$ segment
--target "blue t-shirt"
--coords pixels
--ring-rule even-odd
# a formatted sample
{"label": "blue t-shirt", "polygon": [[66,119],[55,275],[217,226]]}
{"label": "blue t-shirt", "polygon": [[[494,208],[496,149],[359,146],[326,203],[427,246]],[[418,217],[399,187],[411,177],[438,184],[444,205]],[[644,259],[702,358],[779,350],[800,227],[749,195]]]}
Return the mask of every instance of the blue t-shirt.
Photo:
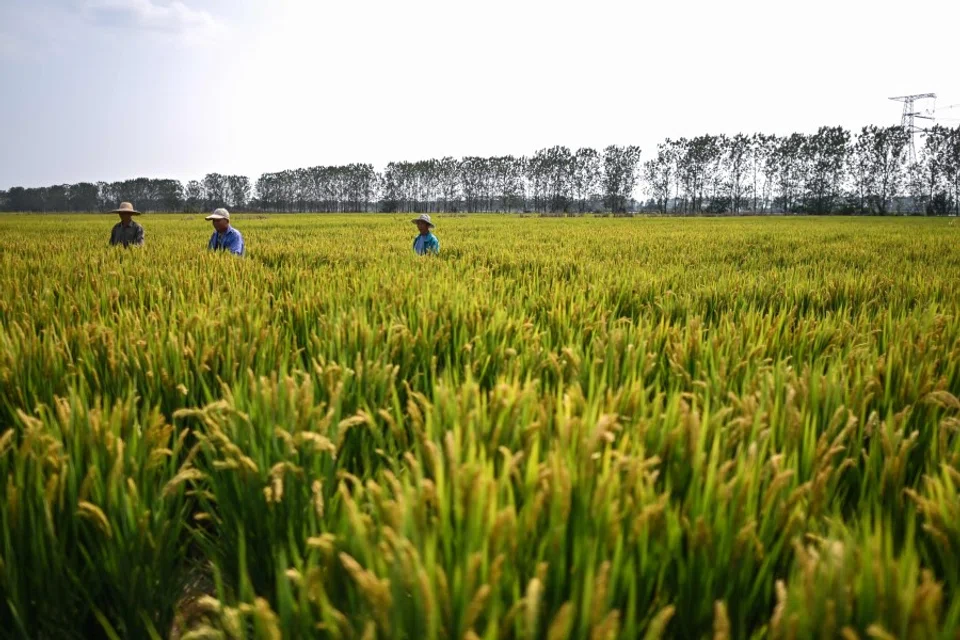
{"label": "blue t-shirt", "polygon": [[419,255],[424,255],[428,253],[439,254],[439,241],[433,233],[428,233],[424,235],[418,235],[415,239],[413,245],[414,251]]}

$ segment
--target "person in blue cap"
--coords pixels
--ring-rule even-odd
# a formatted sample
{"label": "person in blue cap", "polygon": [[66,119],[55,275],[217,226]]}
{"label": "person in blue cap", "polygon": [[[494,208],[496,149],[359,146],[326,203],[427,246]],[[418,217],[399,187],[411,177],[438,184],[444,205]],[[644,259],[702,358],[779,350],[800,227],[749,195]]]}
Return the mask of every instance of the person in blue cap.
{"label": "person in blue cap", "polygon": [[414,239],[413,246],[414,251],[419,255],[424,255],[431,254],[435,255],[439,254],[440,245],[438,239],[431,231],[435,226],[432,222],[429,214],[422,214],[411,221],[417,225],[420,232],[418,236]]}

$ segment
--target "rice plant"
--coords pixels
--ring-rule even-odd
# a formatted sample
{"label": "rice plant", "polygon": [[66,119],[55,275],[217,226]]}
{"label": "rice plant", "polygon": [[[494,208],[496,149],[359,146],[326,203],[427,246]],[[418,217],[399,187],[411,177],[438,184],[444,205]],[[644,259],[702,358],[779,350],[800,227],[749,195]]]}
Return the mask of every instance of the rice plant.
{"label": "rice plant", "polygon": [[151,240],[139,251],[107,247],[103,217],[0,215],[0,633],[12,637],[341,638],[959,638],[960,614],[960,228],[943,219],[537,219],[495,216],[440,217],[441,256],[421,258],[410,253],[407,216],[236,216],[249,250],[245,259],[205,252],[206,224],[192,216],[143,216]]}

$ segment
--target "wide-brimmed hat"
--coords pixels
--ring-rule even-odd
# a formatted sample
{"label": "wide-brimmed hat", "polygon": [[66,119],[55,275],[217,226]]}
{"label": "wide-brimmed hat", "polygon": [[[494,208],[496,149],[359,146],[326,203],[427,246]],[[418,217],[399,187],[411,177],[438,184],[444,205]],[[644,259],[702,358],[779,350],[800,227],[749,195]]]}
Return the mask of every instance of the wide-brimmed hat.
{"label": "wide-brimmed hat", "polygon": [[109,212],[110,213],[128,213],[134,215],[141,215],[141,212],[135,210],[130,202],[122,202],[119,207],[119,208]]}
{"label": "wide-brimmed hat", "polygon": [[426,222],[430,228],[436,227],[432,222],[429,214],[422,214],[416,218],[411,221],[414,223],[421,221]]}
{"label": "wide-brimmed hat", "polygon": [[228,210],[224,208],[218,208],[213,211],[213,213],[205,217],[205,220],[216,220],[221,219],[230,220],[230,214]]}

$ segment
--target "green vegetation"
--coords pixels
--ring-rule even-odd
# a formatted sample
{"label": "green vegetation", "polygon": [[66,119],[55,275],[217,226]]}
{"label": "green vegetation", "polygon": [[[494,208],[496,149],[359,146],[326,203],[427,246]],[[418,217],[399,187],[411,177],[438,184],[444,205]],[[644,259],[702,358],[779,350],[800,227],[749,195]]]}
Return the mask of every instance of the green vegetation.
{"label": "green vegetation", "polygon": [[159,638],[171,634],[193,638],[958,638],[960,623],[960,226],[943,219],[551,219],[439,216],[440,257],[415,257],[409,216],[234,216],[249,248],[245,259],[205,252],[209,225],[193,215],[143,216],[147,247],[128,250],[106,247],[112,216],[0,216],[0,632],[32,638]]}

